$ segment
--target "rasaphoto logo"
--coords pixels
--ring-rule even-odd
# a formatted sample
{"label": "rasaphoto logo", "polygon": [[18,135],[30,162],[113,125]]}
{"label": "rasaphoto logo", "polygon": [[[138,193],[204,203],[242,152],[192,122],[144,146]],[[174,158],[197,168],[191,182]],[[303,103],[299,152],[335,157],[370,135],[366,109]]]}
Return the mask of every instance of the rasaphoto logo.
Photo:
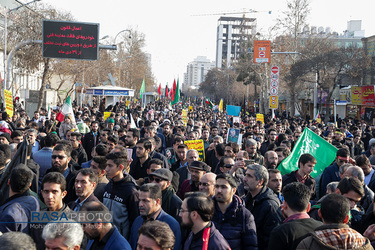
{"label": "rasaphoto logo", "polygon": [[67,212],[45,211],[32,211],[31,214],[31,219],[30,223],[68,223],[66,222],[73,223],[113,223],[113,216],[112,212],[94,211],[81,211],[77,212],[71,211]]}

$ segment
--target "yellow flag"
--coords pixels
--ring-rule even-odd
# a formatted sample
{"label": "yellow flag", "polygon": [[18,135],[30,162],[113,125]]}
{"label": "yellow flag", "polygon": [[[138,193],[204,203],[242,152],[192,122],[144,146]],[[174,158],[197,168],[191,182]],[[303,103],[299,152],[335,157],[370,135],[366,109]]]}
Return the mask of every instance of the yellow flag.
{"label": "yellow flag", "polygon": [[223,99],[221,99],[219,105],[219,111],[222,112],[223,112]]}

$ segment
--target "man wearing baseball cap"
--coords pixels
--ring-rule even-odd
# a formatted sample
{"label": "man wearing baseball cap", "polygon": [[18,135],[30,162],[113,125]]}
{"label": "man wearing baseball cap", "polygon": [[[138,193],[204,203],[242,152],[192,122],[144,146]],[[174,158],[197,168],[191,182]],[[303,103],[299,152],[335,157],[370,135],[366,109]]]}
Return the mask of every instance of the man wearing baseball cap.
{"label": "man wearing baseball cap", "polygon": [[161,206],[164,211],[180,222],[181,217],[179,215],[179,210],[181,206],[182,202],[182,201],[176,194],[171,184],[173,178],[173,174],[170,170],[163,168],[161,168],[149,174],[149,177],[150,183],[154,183],[160,186],[162,191],[162,204]]}
{"label": "man wearing baseball cap", "polygon": [[199,191],[199,183],[201,178],[205,173],[210,172],[210,168],[206,163],[198,161],[193,161],[188,168],[189,171],[191,175],[191,178],[186,180],[182,183],[180,188],[177,194],[181,199],[184,199],[185,195],[185,193]]}

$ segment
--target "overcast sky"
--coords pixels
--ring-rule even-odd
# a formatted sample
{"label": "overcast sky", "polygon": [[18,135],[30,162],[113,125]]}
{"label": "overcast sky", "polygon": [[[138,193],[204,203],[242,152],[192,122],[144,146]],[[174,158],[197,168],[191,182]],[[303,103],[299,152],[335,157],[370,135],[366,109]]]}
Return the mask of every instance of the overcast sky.
{"label": "overcast sky", "polygon": [[[61,10],[70,11],[77,21],[100,23],[100,37],[107,35],[114,37],[119,31],[129,28],[134,28],[145,34],[146,42],[145,52],[152,54],[152,69],[157,82],[163,85],[173,83],[173,79],[179,77],[181,84],[188,63],[198,56],[205,56],[212,61],[215,61],[216,45],[216,28],[219,15],[199,15],[206,14],[240,12],[244,9],[252,9],[260,12],[255,14],[246,14],[246,17],[257,17],[258,30],[265,32],[269,26],[273,25],[276,18],[282,14],[281,12],[286,9],[286,1],[274,0],[248,1],[240,0],[196,0],[182,1],[163,0],[157,1],[153,0],[141,1],[108,0],[104,1],[90,0],[42,0],[42,2],[50,4]],[[311,14],[309,20],[311,26],[331,27],[331,30],[341,33],[346,29],[348,20],[362,20],[362,28],[365,32],[365,36],[375,35],[375,28],[373,16],[373,7],[370,0],[359,0],[355,1],[343,0],[311,0]],[[267,13],[272,10],[272,14]]]}

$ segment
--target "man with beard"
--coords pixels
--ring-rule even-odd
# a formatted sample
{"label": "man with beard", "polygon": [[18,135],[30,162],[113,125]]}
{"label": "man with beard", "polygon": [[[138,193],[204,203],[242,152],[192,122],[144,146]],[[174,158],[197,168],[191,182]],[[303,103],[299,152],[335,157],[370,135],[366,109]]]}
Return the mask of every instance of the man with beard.
{"label": "man with beard", "polygon": [[178,216],[180,207],[181,207],[182,201],[176,194],[171,184],[173,178],[173,174],[170,170],[163,168],[161,168],[149,174],[149,177],[150,183],[154,183],[160,186],[162,191],[162,204],[161,206],[163,210],[174,218],[178,221],[180,220],[180,217]]}
{"label": "man with beard", "polygon": [[180,215],[182,220],[181,227],[183,228],[190,229],[191,231],[184,245],[184,249],[204,249],[203,246],[206,245],[205,249],[210,250],[226,250],[231,249],[228,243],[221,233],[216,228],[214,224],[211,220],[213,217],[215,211],[215,207],[212,198],[208,196],[204,193],[198,192],[193,193],[188,193],[183,201],[180,211]]}
{"label": "man with beard", "polygon": [[[117,228],[110,223],[106,222],[99,218],[93,223],[83,223],[83,229],[89,239],[88,244],[86,250],[94,249],[125,249],[130,250],[131,248],[128,242],[119,232]],[[90,211],[100,212],[104,214],[108,214],[109,212],[108,208],[103,204],[99,202],[95,201],[85,203],[80,210],[83,211],[92,212]]]}
{"label": "man with beard", "polygon": [[278,164],[278,156],[276,152],[274,151],[267,151],[264,156],[265,161],[264,162],[265,167],[268,169],[276,169]]}
{"label": "man with beard", "polygon": [[148,166],[151,159],[149,156],[152,149],[152,145],[150,141],[146,139],[142,139],[137,142],[136,147],[136,154],[137,158],[132,162],[130,166],[130,170],[129,174],[136,180],[137,180],[138,185],[144,181],[144,178],[148,176],[147,171]]}
{"label": "man with beard", "polygon": [[253,139],[249,139],[246,141],[245,148],[246,150],[249,155],[249,160],[252,161],[257,164],[262,165],[264,164],[264,158],[261,154],[257,152],[257,141]]}
{"label": "man with beard", "polygon": [[253,216],[248,209],[246,209],[242,202],[241,198],[235,195],[237,186],[236,182],[230,174],[227,173],[221,174],[216,177],[215,194],[213,199],[215,204],[215,213],[212,220],[216,227],[228,242],[232,250],[233,249],[257,249],[257,242],[256,227]]}
{"label": "man with beard", "polygon": [[171,125],[167,123],[164,123],[162,126],[163,130],[163,134],[165,137],[166,145],[167,149],[168,147],[172,147],[173,145],[173,130],[171,129]]}
{"label": "man with beard", "polygon": [[134,128],[130,128],[127,132],[127,133],[125,137],[125,142],[126,148],[132,149],[132,154],[131,158],[134,160],[136,157],[136,145],[137,143],[140,138],[140,134],[139,130]]}
{"label": "man with beard", "polygon": [[165,222],[168,224],[174,233],[176,240],[174,250],[177,250],[181,248],[181,233],[179,223],[171,216],[164,212],[161,206],[162,192],[160,186],[154,183],[149,183],[141,186],[139,190],[139,207],[140,215],[135,220],[132,226],[130,238],[130,244],[134,250],[137,246],[138,236],[138,231],[141,226],[148,221],[152,221],[157,220]]}
{"label": "man with beard", "polygon": [[263,142],[261,145],[260,149],[260,153],[263,155],[265,155],[266,152],[269,145],[275,143],[276,143],[277,135],[277,133],[275,129],[272,128],[268,130],[267,134],[268,140]]}
{"label": "man with beard", "polygon": [[80,211],[81,207],[87,202],[94,201],[99,201],[95,196],[93,193],[97,185],[98,181],[98,176],[93,170],[85,168],[87,169],[80,169],[77,174],[75,179],[75,183],[74,185],[76,194],[78,198],[75,202],[70,202],[69,206],[72,210],[77,212]]}
{"label": "man with beard", "polygon": [[92,157],[91,154],[92,150],[95,146],[99,144],[100,133],[99,128],[99,122],[95,121],[94,120],[91,124],[91,131],[85,134],[82,140],[82,145],[86,152],[89,161],[90,159],[91,161]]}
{"label": "man with beard", "polygon": [[281,192],[282,188],[282,177],[281,172],[277,169],[268,169],[269,177],[269,183],[268,181],[267,187],[268,187],[276,194],[280,201],[282,203],[284,199]]}
{"label": "man with beard", "polygon": [[72,148],[70,144],[64,144],[57,144],[54,148],[52,154],[52,168],[47,170],[47,173],[52,172],[59,172],[65,177],[67,185],[67,189],[68,195],[70,191],[70,195],[65,196],[64,201],[65,203],[69,203],[77,198],[73,189],[74,185],[73,181],[75,177],[75,173],[73,173],[69,167],[69,161],[71,160],[71,156]]}
{"label": "man with beard", "polygon": [[272,190],[267,187],[269,176],[267,169],[263,166],[256,164],[247,166],[246,173],[244,179],[244,186],[248,193],[245,199],[246,208],[252,213],[255,219],[257,236],[258,238],[258,245],[259,249],[267,249],[268,241],[270,236],[270,232],[277,226],[282,223],[281,216],[278,211],[280,207],[280,202]]}

